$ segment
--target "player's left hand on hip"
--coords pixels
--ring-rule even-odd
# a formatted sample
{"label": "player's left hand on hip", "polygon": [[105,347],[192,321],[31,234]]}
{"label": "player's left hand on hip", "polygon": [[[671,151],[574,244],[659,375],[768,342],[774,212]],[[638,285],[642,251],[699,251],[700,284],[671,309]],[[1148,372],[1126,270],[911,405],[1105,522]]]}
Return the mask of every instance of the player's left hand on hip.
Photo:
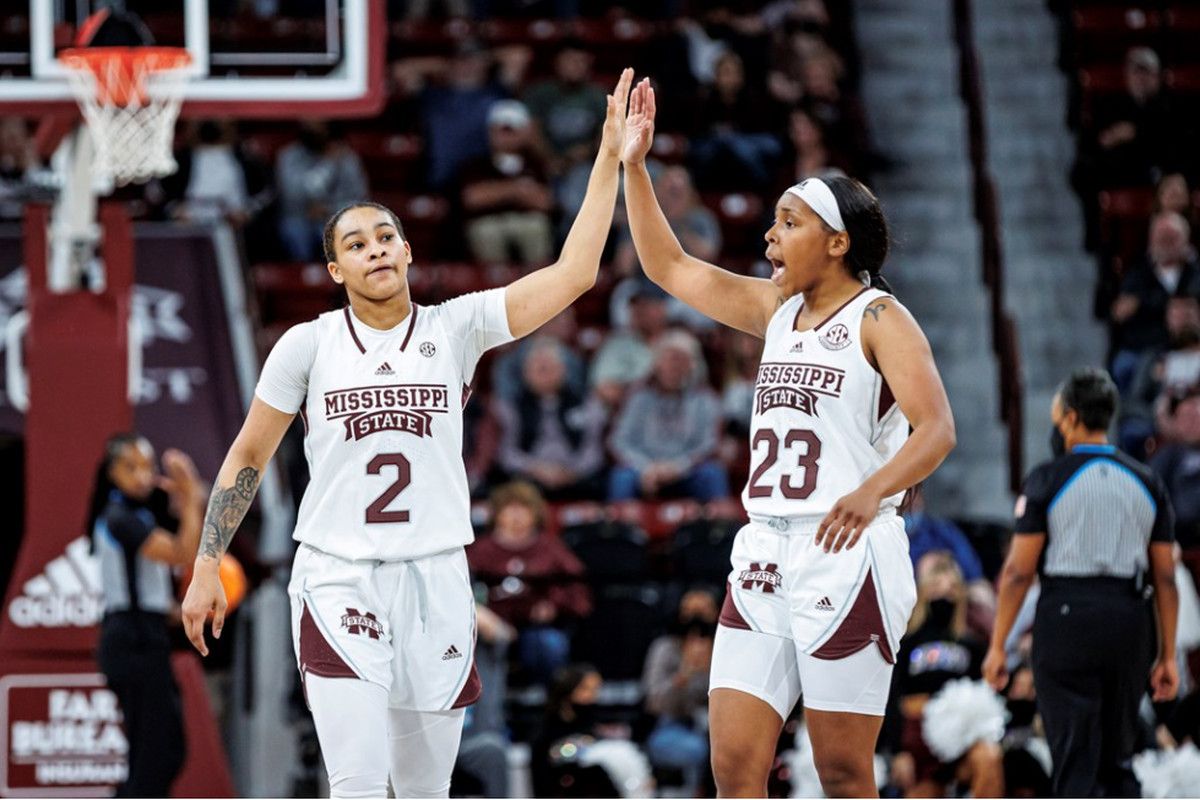
{"label": "player's left hand on hip", "polygon": [[816,546],[821,547],[827,552],[840,552],[843,548],[848,549],[855,545],[865,529],[878,513],[881,496],[864,486],[839,499],[820,524],[814,539]]}

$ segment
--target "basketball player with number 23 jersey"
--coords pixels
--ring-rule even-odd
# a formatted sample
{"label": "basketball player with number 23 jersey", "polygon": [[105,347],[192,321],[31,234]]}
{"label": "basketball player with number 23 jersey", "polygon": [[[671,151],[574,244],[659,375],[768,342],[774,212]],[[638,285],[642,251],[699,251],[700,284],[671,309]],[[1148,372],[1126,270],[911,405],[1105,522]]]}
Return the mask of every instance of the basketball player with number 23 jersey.
{"label": "basketball player with number 23 jersey", "polygon": [[324,243],[330,276],[347,289],[348,306],[287,330],[267,359],[246,420],[221,469],[210,500],[192,582],[183,605],[185,630],[200,653],[207,655],[203,624],[211,611],[214,638],[220,636],[226,606],[215,568],[256,493],[262,471],[297,413],[302,417],[311,479],[301,503],[294,537],[299,543],[289,587],[296,655],[334,797],[385,797],[390,779],[396,797],[447,797],[467,706],[478,698],[481,686],[474,666],[475,606],[463,547],[472,541],[468,486],[462,456],[462,412],[477,362],[485,351],[530,333],[559,313],[594,284],[614,210],[632,70],[625,70],[609,98],[602,139],[583,203],[557,262],[505,286],[425,307],[410,300],[407,275],[413,256],[394,212],[366,201],[340,210],[326,225]]}
{"label": "basketball player with number 23 jersey", "polygon": [[646,274],[668,292],[717,321],[764,339],[751,420],[751,465],[743,498],[750,521],[735,537],[728,589],[715,642],[710,677],[710,736],[718,795],[764,797],[782,723],[802,696],[817,770],[827,797],[878,796],[872,763],[897,651],[917,596],[906,536],[898,508],[905,492],[932,473],[954,446],[955,434],[949,405],[926,338],[879,274],[889,248],[886,222],[876,197],[858,181],[846,177],[810,178],[787,190],[776,204],[774,222],[765,235],[771,278],[740,276],[686,255],[657,204],[644,161],[653,141],[655,92],[645,79],[632,92],[623,155],[626,203],[633,241]]}

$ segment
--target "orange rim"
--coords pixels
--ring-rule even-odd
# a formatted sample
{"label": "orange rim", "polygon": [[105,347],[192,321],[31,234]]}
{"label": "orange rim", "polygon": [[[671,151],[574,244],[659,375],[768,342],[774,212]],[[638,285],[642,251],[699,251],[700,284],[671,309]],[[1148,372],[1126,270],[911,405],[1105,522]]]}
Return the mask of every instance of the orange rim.
{"label": "orange rim", "polygon": [[186,49],[171,47],[96,47],[66,49],[59,54],[58,59],[67,69],[90,72],[97,81],[97,101],[103,105],[127,106],[135,100],[141,104],[146,104],[145,77],[151,73],[182,69],[191,64],[192,58]]}

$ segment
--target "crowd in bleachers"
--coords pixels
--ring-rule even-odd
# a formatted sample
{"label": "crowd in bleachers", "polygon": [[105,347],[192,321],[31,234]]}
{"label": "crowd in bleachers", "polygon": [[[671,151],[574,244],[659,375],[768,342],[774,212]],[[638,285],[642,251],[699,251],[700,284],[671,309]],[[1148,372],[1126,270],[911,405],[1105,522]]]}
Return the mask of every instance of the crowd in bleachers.
{"label": "crowd in bleachers", "polygon": [[[224,218],[241,231],[264,353],[287,327],[345,302],[323,266],[321,226],[339,205],[368,196],[396,210],[415,257],[408,279],[418,305],[498,284],[552,260],[581,202],[603,115],[603,97],[626,64],[654,79],[661,103],[651,170],[663,210],[688,252],[741,272],[761,272],[765,217],[779,191],[805,177],[837,170],[868,179],[875,164],[856,86],[858,67],[848,4],[823,0],[663,0],[625,4],[571,0],[391,0],[388,105],[379,118],[349,122],[186,121],[180,128],[177,174],[123,194],[147,217],[195,221]],[[613,791],[611,773],[577,758],[591,739],[636,742],[657,780],[661,791],[711,794],[706,729],[707,671],[749,457],[747,429],[760,342],[700,318],[643,278],[619,208],[598,287],[531,338],[484,359],[466,413],[466,460],[480,538],[468,551],[480,606],[478,659],[486,694],[468,720],[454,791],[509,795],[505,753],[511,742],[531,742],[532,789],[540,795],[605,796]],[[1097,306],[1112,323],[1111,367],[1124,395],[1119,443],[1154,466],[1173,493],[1181,545],[1200,553],[1200,280],[1196,150],[1187,137],[1197,121],[1182,98],[1199,87],[1184,32],[1200,30],[1200,16],[1181,6],[1144,11],[1138,26],[1106,4],[1052,2],[1063,9],[1065,65],[1082,77],[1073,119],[1081,139],[1077,179],[1101,267]],[[880,753],[884,786],[892,796],[1047,791],[1048,756],[1038,734],[1027,633],[1011,642],[1010,717],[1003,741],[973,743],[953,758],[933,753],[922,737],[922,710],[939,689],[959,677],[977,678],[993,615],[1003,530],[931,517],[917,500],[906,517],[920,601],[902,648]],[[38,169],[24,122],[1,120],[0,188]],[[782,794],[801,786],[802,719],[788,723],[770,788]],[[1189,699],[1159,713],[1158,737],[1200,741],[1199,697],[1188,680]],[[1119,47],[1097,32],[1109,18],[1117,20]],[[1155,719],[1148,716],[1146,742],[1153,745]]]}

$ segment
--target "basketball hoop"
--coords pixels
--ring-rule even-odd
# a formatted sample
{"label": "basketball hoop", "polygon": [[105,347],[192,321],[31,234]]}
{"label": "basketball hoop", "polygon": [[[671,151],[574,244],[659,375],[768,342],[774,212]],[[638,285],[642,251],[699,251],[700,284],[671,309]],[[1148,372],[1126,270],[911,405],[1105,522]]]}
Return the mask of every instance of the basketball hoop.
{"label": "basketball hoop", "polygon": [[64,50],[58,57],[69,77],[72,88],[91,134],[95,150],[91,173],[97,188],[110,191],[113,186],[144,181],[174,172],[177,166],[172,153],[174,128],[188,79],[187,68],[193,60],[186,49],[167,47],[95,47]]}

